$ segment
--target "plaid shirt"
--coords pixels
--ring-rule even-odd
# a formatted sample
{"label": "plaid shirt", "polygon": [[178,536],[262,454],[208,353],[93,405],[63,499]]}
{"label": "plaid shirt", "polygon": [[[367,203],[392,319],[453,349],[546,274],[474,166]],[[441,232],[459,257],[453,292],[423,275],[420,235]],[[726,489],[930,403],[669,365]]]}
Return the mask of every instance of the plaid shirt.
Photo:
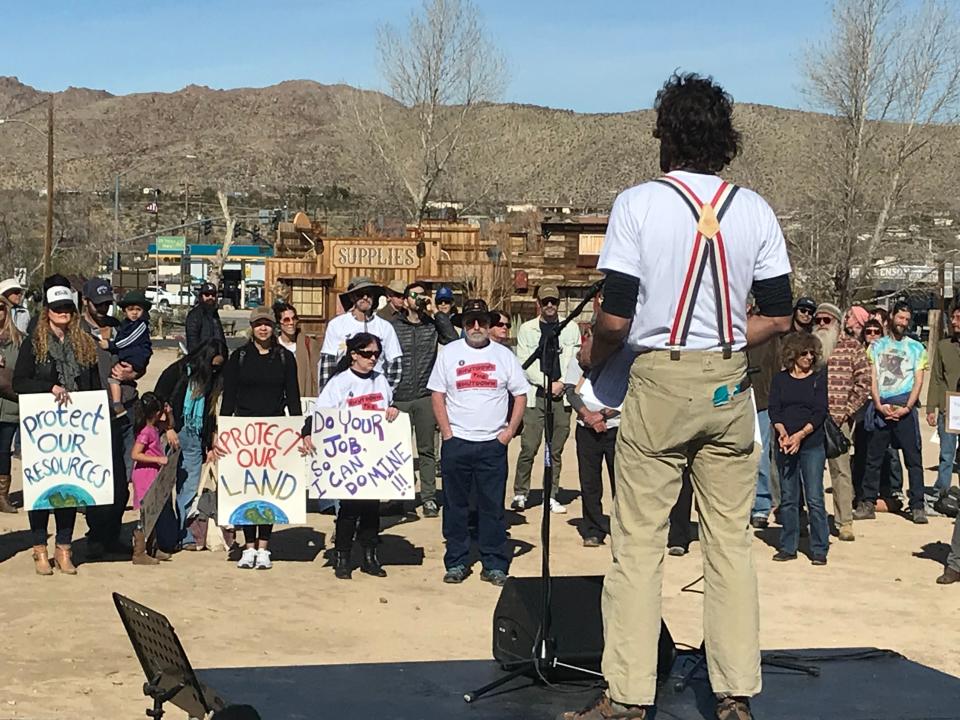
{"label": "plaid shirt", "polygon": [[[318,394],[324,387],[334,373],[338,361],[337,357],[327,354],[321,354],[318,369]],[[392,390],[396,390],[401,380],[402,362],[402,358],[398,357],[392,361],[385,361],[384,368],[384,375]]]}
{"label": "plaid shirt", "polygon": [[851,419],[869,399],[871,390],[871,370],[865,347],[855,338],[842,333],[834,350],[827,363],[828,375],[828,406],[831,417],[839,424],[844,417]]}

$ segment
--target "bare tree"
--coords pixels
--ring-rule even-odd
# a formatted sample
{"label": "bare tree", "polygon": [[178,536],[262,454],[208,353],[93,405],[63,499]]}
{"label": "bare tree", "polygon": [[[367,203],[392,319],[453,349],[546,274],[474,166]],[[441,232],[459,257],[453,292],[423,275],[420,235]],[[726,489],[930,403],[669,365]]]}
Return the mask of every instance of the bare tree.
{"label": "bare tree", "polygon": [[441,178],[462,151],[479,140],[478,108],[498,98],[503,89],[506,76],[504,61],[487,37],[477,9],[469,0],[425,0],[420,12],[411,14],[406,34],[387,24],[378,29],[378,60],[390,99],[378,94],[357,92],[352,110],[358,126],[379,163],[388,187],[410,220],[419,226]]}
{"label": "bare tree", "polygon": [[222,279],[223,269],[229,255],[233,242],[236,220],[232,218],[229,208],[227,195],[224,190],[218,189],[217,195],[225,221],[225,232],[223,241],[214,258],[210,263],[207,276],[207,281],[219,287]]}
{"label": "bare tree", "polygon": [[943,124],[957,120],[960,102],[960,29],[952,6],[943,0],[928,0],[917,10],[906,10],[898,0],[836,0],[833,31],[823,43],[811,47],[807,54],[805,92],[815,108],[826,111],[834,120],[821,140],[822,184],[820,193],[807,209],[818,247],[807,274],[830,277],[834,297],[844,306],[871,283],[871,271],[887,235],[892,217],[901,207],[907,188],[922,170],[924,155]]}

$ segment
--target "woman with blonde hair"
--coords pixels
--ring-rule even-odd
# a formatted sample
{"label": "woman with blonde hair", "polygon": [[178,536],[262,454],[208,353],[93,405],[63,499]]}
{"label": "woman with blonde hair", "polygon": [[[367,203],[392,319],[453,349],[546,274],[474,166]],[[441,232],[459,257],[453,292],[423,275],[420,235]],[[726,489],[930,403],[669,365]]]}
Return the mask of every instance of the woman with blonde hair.
{"label": "woman with blonde hair", "polygon": [[10,502],[11,472],[13,441],[19,424],[19,411],[17,395],[13,390],[12,378],[22,340],[22,335],[15,323],[12,304],[4,295],[0,295],[0,513],[17,513],[17,508]]}
{"label": "woman with blonde hair", "polygon": [[773,559],[779,561],[796,560],[799,540],[799,507],[802,488],[809,512],[810,528],[810,558],[813,565],[826,565],[829,540],[829,530],[825,506],[823,482],[825,459],[825,439],[823,427],[828,411],[827,379],[825,369],[819,368],[822,352],[821,342],[811,334],[800,332],[786,336],[782,349],[783,370],[774,376],[770,390],[768,410],[771,424],[776,433],[775,455],[780,478],[781,493],[780,520],[783,527],[780,540],[780,549]]}
{"label": "woman with blonde hair", "polygon": [[[97,345],[93,338],[82,331],[74,295],[66,278],[55,274],[44,281],[44,306],[30,336],[22,343],[14,372],[13,391],[19,394],[40,393],[51,393],[59,405],[69,404],[71,392],[99,390],[101,385],[97,362]],[[62,573],[74,575],[78,572],[73,564],[71,546],[77,511],[76,507],[53,509],[56,525],[56,541],[55,564]],[[50,510],[33,510],[28,512],[30,528],[34,538],[33,557],[37,574],[52,575],[47,549],[47,530]]]}

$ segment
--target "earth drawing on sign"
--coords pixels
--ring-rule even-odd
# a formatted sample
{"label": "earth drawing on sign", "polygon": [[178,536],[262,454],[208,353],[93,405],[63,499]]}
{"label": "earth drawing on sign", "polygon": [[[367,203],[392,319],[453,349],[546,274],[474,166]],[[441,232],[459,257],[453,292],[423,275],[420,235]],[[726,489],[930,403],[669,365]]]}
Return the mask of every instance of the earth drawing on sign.
{"label": "earth drawing on sign", "polygon": [[255,525],[278,524],[289,524],[289,520],[283,510],[271,503],[263,500],[253,500],[245,503],[236,508],[230,517],[229,524],[234,525]]}
{"label": "earth drawing on sign", "polygon": [[81,487],[68,484],[61,484],[50,488],[43,493],[34,504],[33,509],[55,509],[92,506],[96,504],[91,495]]}

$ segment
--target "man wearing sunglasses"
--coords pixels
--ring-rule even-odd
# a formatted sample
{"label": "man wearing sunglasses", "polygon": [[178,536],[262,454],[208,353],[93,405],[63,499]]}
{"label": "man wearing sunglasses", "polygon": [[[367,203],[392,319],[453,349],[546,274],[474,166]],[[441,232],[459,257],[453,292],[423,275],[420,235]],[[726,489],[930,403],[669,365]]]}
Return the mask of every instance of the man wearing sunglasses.
{"label": "man wearing sunglasses", "polygon": [[[552,397],[553,433],[550,442],[553,471],[552,495],[549,499],[550,511],[556,513],[566,513],[566,508],[556,499],[560,484],[562,452],[570,431],[572,410],[565,396],[562,372],[575,357],[580,346],[580,333],[575,323],[571,323],[564,328],[559,339],[560,353],[548,368],[544,356],[526,368],[526,376],[531,385],[524,414],[520,453],[517,462],[514,483],[514,496],[510,508],[520,512],[526,508],[534,460],[543,440],[545,424],[547,395]],[[517,337],[517,356],[522,366],[541,347],[550,334],[554,332],[559,322],[559,289],[551,284],[538,288],[537,316],[519,326]]]}
{"label": "man wearing sunglasses", "polygon": [[[821,303],[815,313],[813,335],[820,341],[822,348],[822,359],[827,366],[828,413],[849,441],[853,443],[854,422],[862,417],[862,410],[870,395],[871,374],[865,348],[858,337],[841,330],[843,314],[837,306],[831,303]],[[850,454],[843,453],[839,457],[827,460],[833,492],[834,518],[841,541],[852,541],[856,538],[853,529],[853,512],[854,492]]]}
{"label": "man wearing sunglasses", "polygon": [[188,354],[192,352],[208,341],[215,341],[222,347],[226,347],[226,339],[219,313],[217,287],[212,283],[206,282],[201,285],[197,302],[187,315],[185,321],[186,346]]}
{"label": "man wearing sunglasses", "polygon": [[379,300],[386,291],[369,277],[359,276],[351,279],[346,290],[339,298],[344,312],[330,320],[325,331],[318,367],[318,395],[333,374],[337,363],[346,351],[347,340],[360,332],[372,333],[380,339],[383,351],[374,369],[385,376],[392,389],[396,389],[401,379],[401,359],[402,353],[395,329],[390,323],[375,314]]}
{"label": "man wearing sunglasses", "polygon": [[391,320],[402,352],[400,381],[394,390],[393,402],[396,407],[410,416],[417,444],[422,511],[425,518],[439,517],[439,506],[436,500],[436,448],[435,441],[436,423],[430,391],[427,385],[437,357],[438,346],[458,339],[452,327],[438,325],[430,314],[430,298],[422,283],[416,282],[399,289],[405,307]]}
{"label": "man wearing sunglasses", "polygon": [[793,322],[793,330],[797,332],[812,332],[814,328],[813,320],[817,307],[817,303],[813,298],[804,296],[798,299],[794,307]]}

